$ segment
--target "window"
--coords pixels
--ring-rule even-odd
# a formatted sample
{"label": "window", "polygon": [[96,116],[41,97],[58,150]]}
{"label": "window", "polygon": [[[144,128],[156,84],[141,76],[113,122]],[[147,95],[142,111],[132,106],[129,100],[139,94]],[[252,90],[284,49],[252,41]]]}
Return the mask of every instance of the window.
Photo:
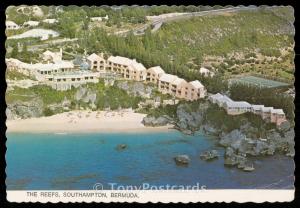
{"label": "window", "polygon": [[62,79],[57,79],[57,82],[60,82],[61,80]]}
{"label": "window", "polygon": [[90,79],[93,79],[95,77],[90,77]]}
{"label": "window", "polygon": [[88,77],[85,77],[85,80],[88,80]]}
{"label": "window", "polygon": [[63,81],[66,81],[66,78],[63,78]]}
{"label": "window", "polygon": [[75,81],[75,78],[70,79],[73,81]]}

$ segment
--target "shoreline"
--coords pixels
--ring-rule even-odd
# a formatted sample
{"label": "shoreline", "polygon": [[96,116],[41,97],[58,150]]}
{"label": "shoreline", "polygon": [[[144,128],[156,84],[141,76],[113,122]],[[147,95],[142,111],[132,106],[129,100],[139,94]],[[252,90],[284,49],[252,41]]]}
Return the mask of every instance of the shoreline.
{"label": "shoreline", "polygon": [[6,123],[7,129],[6,133],[52,133],[56,134],[81,133],[124,133],[147,132],[149,133],[154,132],[173,131],[173,125],[169,125],[157,127],[147,127],[142,124],[142,121],[146,114],[135,113],[131,110],[125,111],[99,111],[77,110],[78,111],[73,111],[61,113],[46,117],[32,118],[25,119],[7,120]]}

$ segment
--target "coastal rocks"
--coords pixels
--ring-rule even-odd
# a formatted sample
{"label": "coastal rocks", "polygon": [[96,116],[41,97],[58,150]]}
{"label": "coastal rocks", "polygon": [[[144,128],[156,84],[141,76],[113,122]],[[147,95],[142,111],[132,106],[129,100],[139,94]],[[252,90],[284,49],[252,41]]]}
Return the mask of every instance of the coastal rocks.
{"label": "coastal rocks", "polygon": [[295,140],[294,142],[295,134],[294,129],[291,129],[283,134],[281,133],[275,132],[277,131],[272,130],[267,133],[267,138],[269,142],[273,147],[274,145],[275,150],[281,153],[283,153],[287,155],[287,156],[291,156],[293,157],[295,153],[294,144],[295,146]]}
{"label": "coastal rocks", "polygon": [[188,155],[176,155],[178,156],[174,157],[174,159],[176,163],[178,166],[183,166],[181,165],[185,166],[189,164],[190,163],[190,159]]}
{"label": "coastal rocks", "polygon": [[39,117],[43,116],[43,103],[41,99],[36,98],[29,101],[23,102],[25,101],[20,102],[18,101],[8,105],[9,112],[9,117],[12,118],[17,118],[15,117],[24,118]]}
{"label": "coastal rocks", "polygon": [[230,133],[225,135],[220,138],[219,144],[221,144],[221,145],[226,147],[229,146],[235,146],[236,149],[241,143],[241,141],[245,139],[246,137],[241,131],[236,129],[236,130],[231,131]]}
{"label": "coastal rocks", "polygon": [[203,104],[201,104],[195,109],[190,109],[192,108],[190,105],[186,104],[180,104],[177,108],[176,113],[178,120],[176,123],[176,127],[180,130],[188,130],[193,132],[199,129],[203,121],[204,117],[205,110],[207,109],[207,105]]}
{"label": "coastal rocks", "polygon": [[16,117],[9,108],[6,108],[6,114],[7,120],[12,120],[16,118]]}
{"label": "coastal rocks", "polygon": [[78,87],[80,88],[76,91],[75,96],[75,100],[80,101],[86,93],[87,89],[82,87]]}
{"label": "coastal rocks", "polygon": [[125,144],[118,144],[116,148],[116,150],[121,151],[127,149],[127,145]]}
{"label": "coastal rocks", "polygon": [[240,153],[249,155],[253,156],[264,155],[270,155],[274,154],[275,150],[275,145],[271,143],[268,143],[268,140],[256,139],[247,138],[240,130],[234,130],[228,134],[223,135],[220,139],[219,144],[225,147],[230,147]]}
{"label": "coastal rocks", "polygon": [[217,150],[210,150],[206,151],[202,153],[201,152],[200,159],[207,161],[214,160],[212,159],[216,159],[220,156],[219,155]]}
{"label": "coastal rocks", "polygon": [[291,127],[291,125],[289,121],[286,121],[282,123],[278,126],[278,129],[284,132],[289,130]]}
{"label": "coastal rocks", "polygon": [[229,147],[225,149],[224,165],[227,166],[235,166],[239,169],[241,169],[248,172],[250,171],[254,171],[255,169],[252,163],[249,162],[246,157],[246,154],[238,153],[236,153],[236,152],[233,148]]}
{"label": "coastal rocks", "polygon": [[88,104],[89,102],[91,109],[92,107],[92,109],[96,107],[95,102],[97,98],[97,94],[91,90],[86,89],[86,88],[81,87],[76,91],[75,96],[75,100],[78,102],[82,102]]}
{"label": "coastal rocks", "polygon": [[169,122],[169,118],[165,116],[161,116],[157,118],[156,118],[153,116],[146,116],[148,117],[144,117],[142,123],[146,126],[153,126],[151,127],[163,126],[167,125]]}
{"label": "coastal rocks", "polygon": [[209,135],[216,135],[219,131],[213,127],[207,124],[206,124],[202,126],[202,130],[205,131],[203,132]]}
{"label": "coastal rocks", "polygon": [[146,98],[150,98],[151,92],[152,94],[153,87],[149,86],[147,86],[144,84],[140,82],[121,81],[120,81],[119,81],[116,86],[121,89],[125,90],[130,94],[134,96],[140,96]]}

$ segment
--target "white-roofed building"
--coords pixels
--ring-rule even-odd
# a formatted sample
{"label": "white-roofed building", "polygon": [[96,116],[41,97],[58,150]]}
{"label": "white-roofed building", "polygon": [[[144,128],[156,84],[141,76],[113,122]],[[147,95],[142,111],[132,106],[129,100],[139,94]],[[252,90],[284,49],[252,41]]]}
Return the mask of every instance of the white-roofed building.
{"label": "white-roofed building", "polygon": [[156,84],[158,84],[159,78],[164,74],[165,74],[164,70],[159,66],[154,66],[156,67],[152,67],[147,70],[147,76],[146,81],[149,82]]}
{"label": "white-roofed building", "polygon": [[51,24],[58,23],[58,20],[56,19],[45,19],[41,21],[44,23]]}
{"label": "white-roofed building", "polygon": [[23,23],[23,27],[34,27],[38,26],[40,22],[38,21],[27,21]]}
{"label": "white-roofed building", "polygon": [[48,50],[42,53],[42,58],[44,61],[57,62],[62,61],[62,50],[61,47],[59,52],[53,52]]}
{"label": "white-roofed building", "polygon": [[215,75],[213,71],[212,73],[209,69],[202,67],[201,67],[199,71],[199,73],[205,76],[206,77],[211,76],[209,77],[213,77]]}
{"label": "white-roofed building", "polygon": [[274,109],[272,110],[271,111],[271,115],[270,119],[272,123],[276,123],[276,125],[280,125],[282,123],[286,121],[285,113],[284,113],[282,109]]}
{"label": "white-roofed building", "polygon": [[107,15],[103,17],[93,17],[89,18],[92,19],[90,20],[94,22],[95,21],[99,21],[108,20],[108,15]]}
{"label": "white-roofed building", "polygon": [[124,78],[133,79],[131,80],[140,81],[146,81],[147,71],[143,64],[139,63],[134,60],[124,72]]}
{"label": "white-roofed building", "polygon": [[235,115],[242,114],[246,112],[251,112],[251,104],[247,103],[249,102],[241,101],[237,101],[232,102],[225,102],[224,107],[229,115]]}
{"label": "white-roofed building", "polygon": [[206,94],[206,90],[204,86],[202,85],[200,81],[196,80],[186,83],[180,86],[182,93],[182,97],[186,100],[192,101],[197,100],[201,98],[204,98]]}
{"label": "white-roofed building", "polygon": [[224,107],[224,104],[227,102],[233,102],[233,100],[231,100],[228,96],[220,94],[221,93],[217,93],[217,94],[209,96],[209,100],[213,103],[215,103],[220,107]]}
{"label": "white-roofed building", "polygon": [[146,77],[147,73],[146,68],[142,65],[144,64],[139,63],[134,59],[130,59],[125,57],[117,56],[110,56],[107,61],[107,64],[106,69],[110,71],[116,72],[122,75],[122,77],[128,79],[132,79],[136,81],[142,81],[146,80]]}
{"label": "white-roofed building", "polygon": [[177,76],[169,74],[164,74],[159,78],[158,85],[158,90],[164,94],[171,94],[171,86],[173,82],[177,79],[180,79]]}
{"label": "white-roofed building", "polygon": [[217,94],[209,96],[209,100],[213,103],[214,103],[218,104],[220,108],[221,107],[225,108],[227,113],[231,115],[236,115],[241,114],[247,112],[251,112],[257,115],[260,115],[262,119],[272,123],[275,123],[277,126],[286,121],[286,117],[285,114],[282,109],[275,109],[272,107],[266,107],[263,105],[252,105],[247,102],[243,101],[234,101],[232,100],[228,97],[219,93],[217,93]]}
{"label": "white-roofed building", "polygon": [[54,89],[61,90],[67,90],[72,88],[73,87],[77,87],[83,84],[90,83],[97,83],[99,80],[99,73],[95,72],[83,71],[77,71],[76,73],[72,72],[68,72],[50,75],[46,77],[45,83],[50,86]]}
{"label": "white-roofed building", "polygon": [[92,54],[91,55],[87,57],[87,62],[89,65],[91,70],[98,71],[100,71],[105,70],[106,65],[106,61],[103,56],[103,53],[102,53],[99,55],[98,55],[94,53]]}
{"label": "white-roofed building", "polygon": [[12,21],[7,21],[5,22],[6,26],[6,29],[11,30],[15,30],[20,29],[20,26],[14,22]]}
{"label": "white-roofed building", "polygon": [[262,111],[262,108],[264,108],[264,105],[252,105],[251,107],[251,111],[252,113],[260,115]]}

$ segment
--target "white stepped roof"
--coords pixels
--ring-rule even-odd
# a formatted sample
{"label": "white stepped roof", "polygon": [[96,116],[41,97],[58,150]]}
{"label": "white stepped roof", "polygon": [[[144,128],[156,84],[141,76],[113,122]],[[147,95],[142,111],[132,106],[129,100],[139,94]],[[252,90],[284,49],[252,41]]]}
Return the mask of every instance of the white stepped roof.
{"label": "white stepped roof", "polygon": [[229,107],[234,107],[243,108],[247,108],[251,107],[251,104],[247,103],[249,102],[241,101],[234,102],[236,101],[232,102],[226,102],[226,105]]}
{"label": "white stepped roof", "polygon": [[148,69],[148,71],[152,71],[157,74],[164,74],[165,73],[163,69],[159,66],[154,66],[156,67],[152,67]]}
{"label": "white stepped roof", "polygon": [[189,82],[193,87],[197,89],[205,87],[201,84],[201,82],[197,80],[196,80]]}
{"label": "white stepped roof", "polygon": [[146,71],[146,69],[143,64],[133,61],[130,66],[133,67],[131,68],[137,71]]}
{"label": "white stepped roof", "polygon": [[118,56],[111,56],[108,58],[108,62],[109,61],[113,63],[125,65],[129,66],[134,60],[124,57]]}
{"label": "white stepped roof", "polygon": [[45,19],[43,20],[41,21],[43,22],[52,24],[53,23],[55,23],[59,21],[55,19]]}
{"label": "white stepped roof", "polygon": [[23,25],[26,25],[35,26],[39,25],[39,21],[26,21],[28,22],[24,22]]}
{"label": "white stepped roof", "polygon": [[262,110],[264,112],[270,112],[275,108],[271,107],[263,107]]}
{"label": "white stepped roof", "polygon": [[98,60],[102,60],[102,58],[96,54],[94,53],[87,57],[88,60],[93,61]]}
{"label": "white stepped roof", "polygon": [[282,109],[273,109],[272,108],[271,113],[278,114],[280,114],[284,115],[284,113]]}
{"label": "white stepped roof", "polygon": [[202,67],[201,67],[199,71],[201,72],[199,73],[209,73],[211,71],[209,69]]}
{"label": "white stepped roof", "polygon": [[186,82],[184,79],[180,78],[177,77],[172,83],[172,85],[178,85],[184,82],[185,84]]}
{"label": "white stepped roof", "polygon": [[163,74],[159,79],[160,81],[167,82],[171,83],[172,82],[179,77],[176,76],[171,74]]}
{"label": "white stepped roof", "polygon": [[253,110],[260,110],[265,107],[264,106],[264,105],[253,105],[251,106]]}
{"label": "white stepped roof", "polygon": [[18,28],[19,25],[12,21],[9,20],[5,22],[6,26],[17,26]]}

